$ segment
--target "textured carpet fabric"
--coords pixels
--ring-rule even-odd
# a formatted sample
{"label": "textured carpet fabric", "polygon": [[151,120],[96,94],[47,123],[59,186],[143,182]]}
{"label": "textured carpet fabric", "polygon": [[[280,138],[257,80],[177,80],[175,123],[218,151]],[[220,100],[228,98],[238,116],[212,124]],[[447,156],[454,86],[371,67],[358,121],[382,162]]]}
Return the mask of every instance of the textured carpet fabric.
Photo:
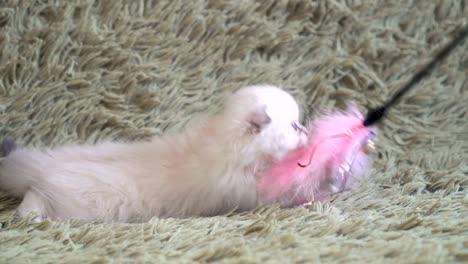
{"label": "textured carpet fabric", "polygon": [[[379,104],[388,98],[468,22],[468,4],[465,0],[401,1],[371,0],[287,1],[212,0],[122,1],[117,0],[39,1],[0,0],[0,139],[10,135],[20,143],[39,147],[70,143],[94,142],[105,139],[139,140],[181,126],[196,113],[218,107],[223,96],[247,84],[267,83],[282,86],[299,99],[305,120],[323,110],[343,107],[352,100],[364,110]],[[468,261],[468,55],[468,42],[464,43],[391,112],[381,128],[378,145],[379,155],[359,188],[339,196],[334,204],[316,204],[308,208],[282,210],[274,206],[244,213],[208,218],[174,219],[155,219],[145,224],[100,224],[79,225],[73,222],[47,222],[35,224],[17,218],[13,210],[20,202],[0,192],[0,263],[42,263],[175,262],[180,263],[218,261],[225,263],[312,263],[316,262],[443,263]]]}

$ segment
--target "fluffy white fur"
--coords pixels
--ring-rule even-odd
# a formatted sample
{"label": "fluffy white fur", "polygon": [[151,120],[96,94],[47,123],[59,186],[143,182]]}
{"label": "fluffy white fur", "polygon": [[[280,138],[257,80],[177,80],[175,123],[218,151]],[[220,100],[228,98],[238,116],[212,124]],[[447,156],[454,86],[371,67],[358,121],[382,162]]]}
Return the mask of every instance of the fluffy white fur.
{"label": "fluffy white fur", "polygon": [[23,200],[18,209],[19,216],[25,217],[30,213],[36,214],[38,222],[46,218],[58,220],[77,219],[87,222],[142,222],[154,217],[206,216],[225,213],[236,208],[243,210],[252,209],[258,205],[256,186],[259,172],[274,161],[281,159],[289,152],[305,142],[305,136],[290,123],[298,122],[299,112],[297,104],[291,95],[279,88],[271,86],[251,86],[239,90],[228,98],[222,110],[217,113],[205,115],[179,133],[154,138],[148,142],[131,143],[107,142],[94,145],[71,145],[43,150],[19,147],[3,160],[0,167],[0,188]]}

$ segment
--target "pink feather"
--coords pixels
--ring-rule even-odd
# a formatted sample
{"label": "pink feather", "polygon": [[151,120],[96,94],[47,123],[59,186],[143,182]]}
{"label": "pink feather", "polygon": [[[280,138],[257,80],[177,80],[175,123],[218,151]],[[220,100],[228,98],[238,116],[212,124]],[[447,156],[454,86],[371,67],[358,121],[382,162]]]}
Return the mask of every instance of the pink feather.
{"label": "pink feather", "polygon": [[309,141],[305,146],[295,151],[285,159],[267,169],[262,176],[259,185],[259,190],[263,198],[269,202],[277,202],[286,207],[297,205],[307,202],[313,194],[316,200],[322,200],[332,193],[342,191],[349,184],[350,176],[354,178],[361,175],[367,167],[367,156],[361,149],[374,137],[376,132],[374,128],[363,127],[363,115],[354,107],[350,107],[346,113],[336,112],[313,121],[309,127]]}

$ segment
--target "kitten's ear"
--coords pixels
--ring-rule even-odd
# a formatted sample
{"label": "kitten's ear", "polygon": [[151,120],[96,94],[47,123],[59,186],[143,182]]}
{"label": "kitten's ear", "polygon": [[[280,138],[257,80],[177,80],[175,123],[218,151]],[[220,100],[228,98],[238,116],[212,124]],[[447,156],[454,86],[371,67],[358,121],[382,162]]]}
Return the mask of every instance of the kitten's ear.
{"label": "kitten's ear", "polygon": [[248,121],[249,125],[248,132],[251,133],[258,133],[262,131],[264,127],[268,125],[272,121],[270,117],[266,112],[266,108],[261,108],[250,113],[248,117]]}

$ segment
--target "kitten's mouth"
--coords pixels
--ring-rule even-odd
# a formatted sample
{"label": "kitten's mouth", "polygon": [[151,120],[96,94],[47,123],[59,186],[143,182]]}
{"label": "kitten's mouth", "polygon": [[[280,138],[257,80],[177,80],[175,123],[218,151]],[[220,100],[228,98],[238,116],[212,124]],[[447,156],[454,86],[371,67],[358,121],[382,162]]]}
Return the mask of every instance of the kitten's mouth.
{"label": "kitten's mouth", "polygon": [[302,134],[302,132],[299,136],[299,141],[296,147],[296,149],[298,149],[304,147],[308,142],[309,141],[308,134]]}
{"label": "kitten's mouth", "polygon": [[308,137],[309,133],[309,132],[306,127],[303,126],[299,124],[298,126],[298,130],[307,137]]}

